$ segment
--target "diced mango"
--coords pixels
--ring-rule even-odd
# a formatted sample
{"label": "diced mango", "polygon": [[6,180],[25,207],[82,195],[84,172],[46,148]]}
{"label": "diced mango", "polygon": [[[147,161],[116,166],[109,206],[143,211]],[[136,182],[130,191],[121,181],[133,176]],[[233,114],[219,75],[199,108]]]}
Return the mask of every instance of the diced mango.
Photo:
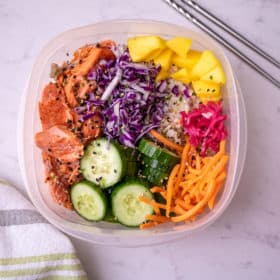
{"label": "diced mango", "polygon": [[159,55],[159,56],[154,59],[154,63],[156,64],[160,64],[162,68],[163,69],[167,71],[170,67],[171,63],[171,59],[173,52],[169,49],[164,49]]}
{"label": "diced mango", "polygon": [[210,71],[216,66],[220,63],[219,62],[215,56],[210,50],[207,50],[203,52],[200,58],[193,68],[192,70],[192,74],[191,75],[194,80],[198,79],[203,75]]}
{"label": "diced mango", "polygon": [[186,84],[189,84],[191,79],[190,77],[190,73],[189,72],[186,68],[183,68],[178,71],[172,74],[171,77],[176,80],[180,81]]}
{"label": "diced mango", "polygon": [[201,80],[210,81],[212,81],[218,83],[225,84],[226,80],[225,75],[221,66],[219,65],[217,66],[209,72],[201,76]]}
{"label": "diced mango", "polygon": [[128,46],[129,52],[133,62],[139,62],[144,60],[150,55],[156,51],[160,50],[161,52],[165,47],[165,41],[161,38],[157,36],[138,36],[140,37],[136,37],[130,38],[128,40]]}
{"label": "diced mango", "polygon": [[158,81],[166,79],[168,76],[169,75],[168,72],[162,69],[161,69],[156,78],[156,82],[158,82]]}
{"label": "diced mango", "polygon": [[207,103],[208,101],[212,101],[216,102],[222,98],[222,97],[219,84],[211,81],[207,81],[197,80],[198,81],[193,81],[192,84],[194,91],[203,103]]}
{"label": "diced mango", "polygon": [[148,61],[154,60],[157,56],[158,58],[159,54],[164,50],[160,49],[158,49],[154,51],[146,57],[143,61],[150,62]]}
{"label": "diced mango", "polygon": [[192,40],[184,37],[176,37],[171,39],[166,42],[167,47],[168,47],[178,55],[185,58],[187,54],[190,49],[192,42]]}
{"label": "diced mango", "polygon": [[192,69],[193,67],[198,61],[201,55],[201,52],[193,50],[190,50],[187,55],[186,58],[184,58],[176,54],[172,57],[172,63],[176,65],[177,67],[182,68]]}

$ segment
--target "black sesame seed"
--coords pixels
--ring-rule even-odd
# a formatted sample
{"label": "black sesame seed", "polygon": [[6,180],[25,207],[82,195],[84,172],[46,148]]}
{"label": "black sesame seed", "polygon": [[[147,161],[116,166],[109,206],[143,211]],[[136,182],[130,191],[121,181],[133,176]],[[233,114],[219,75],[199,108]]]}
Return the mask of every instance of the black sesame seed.
{"label": "black sesame seed", "polygon": [[117,171],[118,170],[114,169],[114,173],[117,173]]}

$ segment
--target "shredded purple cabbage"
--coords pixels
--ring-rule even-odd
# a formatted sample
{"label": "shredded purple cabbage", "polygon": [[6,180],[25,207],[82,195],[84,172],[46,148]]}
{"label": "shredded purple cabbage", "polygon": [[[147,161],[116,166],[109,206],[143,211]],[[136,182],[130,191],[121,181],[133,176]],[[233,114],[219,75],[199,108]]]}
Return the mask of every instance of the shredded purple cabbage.
{"label": "shredded purple cabbage", "polygon": [[[160,66],[156,66],[150,63],[132,63],[128,50],[129,49],[118,46],[114,51],[116,55],[116,60],[105,61],[105,60],[100,61],[96,67],[88,74],[88,79],[96,81],[97,85],[97,89],[95,93],[91,93],[83,106],[75,108],[76,112],[81,115],[81,121],[85,121],[93,116],[94,107],[100,107],[99,111],[104,121],[104,134],[110,139],[116,139],[122,144],[129,147],[134,148],[137,142],[152,129],[158,127],[164,115],[164,110],[166,103],[166,98],[171,92],[176,96],[182,94],[189,99],[188,87],[182,88],[175,84],[171,89],[166,80],[156,83],[156,77],[160,70]],[[98,100],[97,94],[100,96]]]}
{"label": "shredded purple cabbage", "polygon": [[[109,86],[110,90],[110,97],[106,96],[106,101],[102,104],[97,104],[100,100],[96,102],[90,95],[89,101],[94,105],[102,105],[101,112],[105,120],[105,125],[104,134],[111,139],[116,139],[122,144],[129,147],[134,148],[138,140],[150,131],[150,130],[159,126],[164,113],[163,109],[167,94],[165,90],[166,86],[162,85],[157,87],[155,80],[160,68],[151,64],[139,63],[132,63],[128,50],[124,49],[121,54],[117,57],[116,61],[109,61],[98,65],[89,75],[89,79],[96,80],[98,87],[97,91],[104,93]],[[117,74],[122,74],[117,84],[112,82]]]}

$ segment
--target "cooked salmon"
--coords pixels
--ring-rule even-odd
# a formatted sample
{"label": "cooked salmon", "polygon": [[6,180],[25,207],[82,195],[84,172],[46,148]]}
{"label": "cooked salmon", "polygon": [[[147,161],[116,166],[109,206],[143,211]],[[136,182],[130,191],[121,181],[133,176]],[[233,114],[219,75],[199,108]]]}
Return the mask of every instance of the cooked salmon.
{"label": "cooked salmon", "polygon": [[72,107],[74,107],[78,105],[78,100],[81,99],[85,99],[91,88],[87,80],[82,76],[80,76],[72,75],[68,80],[65,86],[65,91],[66,97],[68,104]]}
{"label": "cooked salmon", "polygon": [[51,156],[63,162],[70,162],[79,159],[83,154],[83,145],[80,139],[72,132],[65,126],[57,125],[36,134],[35,137],[35,141],[37,146]]}
{"label": "cooked salmon", "polygon": [[43,93],[42,100],[39,104],[39,112],[43,130],[50,128],[55,125],[65,125],[68,123],[74,121],[70,109],[65,102],[65,98],[64,94],[63,89],[58,89],[54,84],[50,84],[45,87]]}
{"label": "cooked salmon", "polygon": [[88,80],[87,76],[100,60],[115,60],[115,55],[111,49],[116,44],[112,41],[108,40],[99,43],[86,45],[75,51],[73,59],[64,62],[57,76],[55,75],[56,83],[50,83],[44,88],[41,101],[39,104],[39,112],[43,130],[35,135],[35,140],[36,144],[42,151],[42,155],[46,173],[46,180],[50,186],[50,191],[53,198],[57,203],[67,208],[72,209],[69,191],[71,185],[83,179],[80,170],[80,159],[83,154],[85,145],[102,134],[102,126],[103,120],[99,113],[100,108],[96,107],[91,108],[92,112],[95,112],[94,116],[84,122],[80,121],[80,115],[75,111],[77,106],[82,105],[87,98],[89,93],[95,93],[97,88],[96,81]]}
{"label": "cooked salmon", "polygon": [[85,121],[82,128],[82,132],[84,140],[86,143],[100,136],[102,132],[102,119],[98,113],[91,118]]}

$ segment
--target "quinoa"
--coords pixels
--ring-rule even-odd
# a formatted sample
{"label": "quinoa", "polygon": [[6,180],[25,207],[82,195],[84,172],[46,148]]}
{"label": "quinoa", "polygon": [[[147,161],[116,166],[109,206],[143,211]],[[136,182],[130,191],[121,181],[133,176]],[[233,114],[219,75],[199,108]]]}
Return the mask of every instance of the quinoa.
{"label": "quinoa", "polygon": [[[196,106],[198,102],[196,97],[192,95],[192,91],[188,86],[189,97],[187,97],[183,94],[183,90],[186,86],[180,82],[175,81],[173,80],[169,80],[167,89],[166,89],[169,93],[164,110],[164,116],[162,120],[158,131],[164,135],[175,143],[180,144],[184,144],[183,129],[181,122],[181,112],[184,111],[187,113],[194,107]],[[171,92],[174,86],[178,86],[179,90],[178,96]]]}

